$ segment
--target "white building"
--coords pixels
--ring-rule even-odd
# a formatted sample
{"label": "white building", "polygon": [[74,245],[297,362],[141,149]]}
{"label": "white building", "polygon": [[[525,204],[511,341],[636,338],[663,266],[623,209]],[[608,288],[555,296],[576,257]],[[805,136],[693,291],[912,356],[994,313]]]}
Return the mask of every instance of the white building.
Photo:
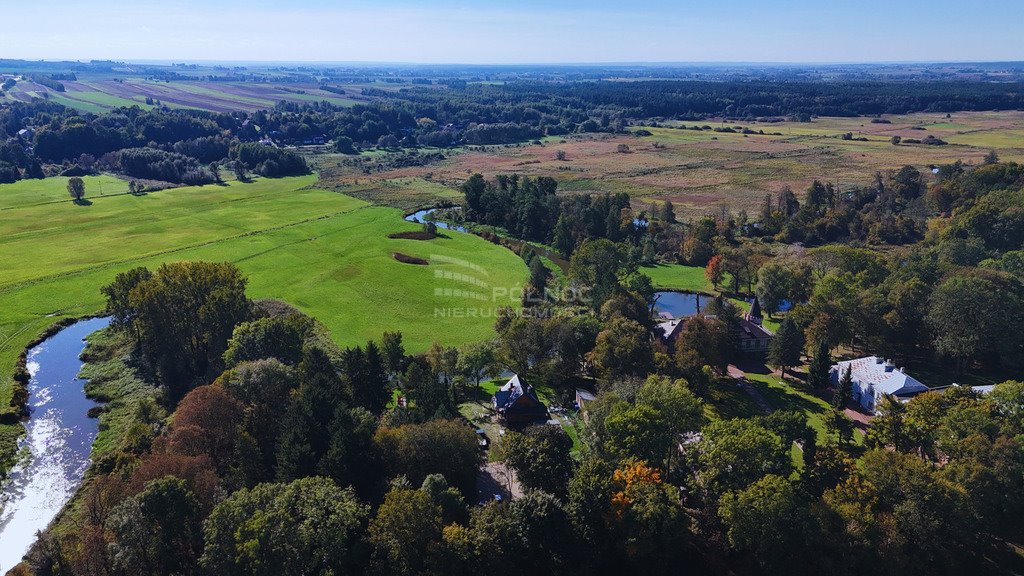
{"label": "white building", "polygon": [[832,384],[837,386],[849,366],[851,371],[852,383],[852,399],[859,404],[867,411],[873,413],[878,402],[884,395],[890,394],[904,400],[929,390],[927,386],[918,381],[890,362],[880,357],[871,356],[847,361],[843,361],[833,365],[830,373]]}

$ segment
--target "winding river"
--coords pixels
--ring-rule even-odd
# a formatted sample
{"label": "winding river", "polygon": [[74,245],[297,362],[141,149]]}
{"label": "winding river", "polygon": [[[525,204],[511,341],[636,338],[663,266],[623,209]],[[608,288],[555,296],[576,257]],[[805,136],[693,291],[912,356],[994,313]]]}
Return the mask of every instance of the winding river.
{"label": "winding river", "polygon": [[98,431],[98,420],[87,416],[88,409],[98,405],[86,397],[83,387],[84,381],[77,377],[83,363],[78,357],[85,346],[84,337],[109,325],[109,318],[93,318],[72,324],[31,349],[27,357],[27,366],[31,375],[29,386],[30,417],[26,423],[26,434],[18,445],[31,451],[25,462],[15,467],[0,496],[0,575],[18,563],[34,541],[38,531],[45,529],[75,492],[88,466],[91,447]]}
{"label": "winding river", "polygon": [[[427,217],[440,208],[431,208],[429,209],[423,209],[406,216],[405,220],[410,222],[423,223],[427,221],[432,221],[436,224],[438,228],[463,232],[467,232],[466,228],[462,226],[441,221],[436,221]],[[450,207],[453,209],[459,207]]]}

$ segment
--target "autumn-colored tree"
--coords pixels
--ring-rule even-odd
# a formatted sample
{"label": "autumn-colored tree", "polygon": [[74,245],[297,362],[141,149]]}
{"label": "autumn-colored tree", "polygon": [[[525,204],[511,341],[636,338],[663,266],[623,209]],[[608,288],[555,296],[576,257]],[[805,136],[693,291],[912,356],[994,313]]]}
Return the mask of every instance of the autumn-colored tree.
{"label": "autumn-colored tree", "polygon": [[717,290],[723,278],[725,272],[724,265],[724,260],[721,255],[716,254],[709,259],[705,268],[705,276],[707,280],[711,282],[715,289]]}
{"label": "autumn-colored tree", "polygon": [[184,480],[188,489],[195,496],[203,513],[209,512],[222,494],[219,480],[212,462],[208,456],[191,456],[163,453],[155,453],[144,457],[129,479],[127,493],[131,495],[141,492],[149,482],[168,476]]}
{"label": "autumn-colored tree", "polygon": [[230,462],[237,438],[237,428],[243,418],[243,405],[221,386],[207,385],[198,387],[189,392],[180,402],[174,416],[174,421],[167,439],[168,449],[176,453],[195,456],[204,454],[209,456],[222,475]]}
{"label": "autumn-colored tree", "polygon": [[612,478],[613,487],[609,521],[617,551],[634,573],[653,573],[658,565],[668,562],[678,551],[678,547],[672,543],[679,541],[683,528],[683,516],[678,505],[678,498],[673,487],[663,482],[661,472],[642,461],[627,461],[614,472]]}

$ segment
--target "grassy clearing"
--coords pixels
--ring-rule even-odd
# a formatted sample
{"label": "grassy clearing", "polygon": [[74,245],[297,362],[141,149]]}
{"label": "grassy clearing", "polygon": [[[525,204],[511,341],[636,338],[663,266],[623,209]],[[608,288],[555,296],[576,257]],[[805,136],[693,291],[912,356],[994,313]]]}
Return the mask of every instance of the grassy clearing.
{"label": "grassy clearing", "polygon": [[[71,199],[66,189],[68,178],[59,176],[40,180],[28,179],[0,186],[0,212],[14,208],[20,208],[47,203],[66,203]],[[87,199],[99,196],[105,196],[128,193],[128,182],[108,175],[83,177],[87,192]]]}
{"label": "grassy clearing", "polygon": [[731,379],[723,379],[711,385],[703,397],[705,404],[705,415],[712,420],[721,420],[737,418],[749,418],[763,414],[756,402],[739,386]]}
{"label": "grassy clearing", "polygon": [[379,180],[363,177],[332,186],[333,189],[343,193],[372,203],[400,208],[405,211],[411,211],[444,203],[457,203],[462,201],[464,197],[462,193],[446,185],[420,177],[404,177]]}
{"label": "grassy clearing", "polygon": [[674,264],[660,264],[656,266],[640,268],[640,272],[650,277],[655,288],[691,292],[714,293],[713,285],[706,279],[704,268],[697,266],[689,266]]}
{"label": "grassy clearing", "polygon": [[[345,195],[310,188],[316,177],[273,180],[258,179],[254,183],[172,189],[140,196],[92,197],[92,205],[81,206],[66,202],[39,204],[39,199],[64,195],[64,182],[56,179],[39,182],[17,193],[26,203],[11,200],[0,213],[0,260],[6,263],[0,286],[0,403],[9,401],[13,363],[27,341],[60,318],[98,312],[104,304],[99,289],[121,271],[139,265],[155,267],[164,262],[187,260],[231,261],[248,276],[250,297],[284,299],[323,322],[340,345],[354,345],[379,336],[383,330],[402,330],[409,351],[423,351],[435,340],[453,346],[493,336],[493,309],[516,302],[493,302],[491,288],[520,286],[528,273],[520,258],[473,235],[454,233],[429,241],[389,239],[387,234],[418,229],[418,225],[404,222],[400,210],[373,206]],[[394,261],[394,251],[429,260],[430,266],[413,266]],[[0,187],[0,198],[6,196],[7,186]]]}
{"label": "grassy clearing", "polygon": [[[826,419],[832,410],[829,403],[809,388],[806,384],[795,382],[791,379],[783,380],[773,374],[759,374],[747,372],[746,376],[768,401],[774,409],[801,412],[806,416],[808,424],[816,431],[819,442],[825,441],[828,437],[826,426]],[[862,435],[854,434],[855,441],[859,443],[863,441]]]}

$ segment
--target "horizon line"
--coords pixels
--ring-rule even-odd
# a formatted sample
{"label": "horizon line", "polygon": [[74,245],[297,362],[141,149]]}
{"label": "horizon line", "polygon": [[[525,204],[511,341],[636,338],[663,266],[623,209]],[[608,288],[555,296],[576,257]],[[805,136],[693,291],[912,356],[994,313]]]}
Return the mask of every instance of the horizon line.
{"label": "horizon line", "polygon": [[81,59],[21,58],[0,57],[0,61],[22,61],[28,63],[47,63],[54,64],[69,63],[88,64],[96,62],[110,62],[128,64],[167,65],[193,64],[200,65],[232,64],[251,65],[319,65],[376,66],[504,67],[529,67],[552,66],[581,67],[614,67],[629,66],[652,67],[687,66],[865,66],[969,64],[1024,64],[1024,60],[1003,59],[983,60],[972,59],[964,60],[939,59],[935,60],[868,60],[826,61],[774,60],[769,61],[745,60],[689,61],[662,60],[642,61],[577,61],[525,62],[436,62],[351,60],[258,60],[149,58],[131,59],[89,58]]}

